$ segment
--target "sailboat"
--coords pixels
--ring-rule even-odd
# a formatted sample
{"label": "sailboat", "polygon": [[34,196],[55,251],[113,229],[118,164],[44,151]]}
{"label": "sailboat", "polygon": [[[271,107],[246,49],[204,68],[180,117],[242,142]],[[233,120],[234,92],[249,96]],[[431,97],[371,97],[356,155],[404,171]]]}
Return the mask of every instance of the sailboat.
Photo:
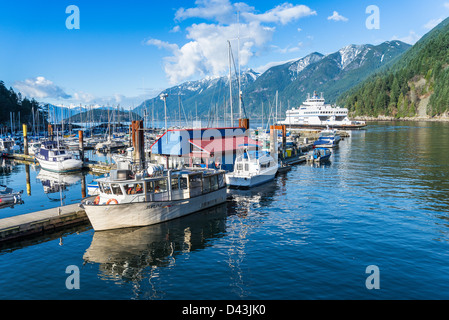
{"label": "sailboat", "polygon": [[[240,188],[247,189],[267,182],[273,180],[278,170],[279,166],[277,162],[270,153],[260,150],[260,145],[244,144],[239,146],[236,159],[234,165],[234,171],[226,174],[226,179],[227,185],[231,188]],[[240,82],[240,61],[239,64],[238,86],[239,94],[239,110],[240,114],[239,121],[239,125],[249,130],[249,119],[244,119],[242,115],[243,108],[242,92]],[[229,41],[229,54],[232,55],[231,46]]]}

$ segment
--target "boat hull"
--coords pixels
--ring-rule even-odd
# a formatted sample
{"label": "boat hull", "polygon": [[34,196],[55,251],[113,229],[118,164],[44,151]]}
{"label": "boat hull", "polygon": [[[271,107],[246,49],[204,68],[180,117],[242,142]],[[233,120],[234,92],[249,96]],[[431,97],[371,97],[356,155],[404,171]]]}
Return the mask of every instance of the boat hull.
{"label": "boat hull", "polygon": [[36,158],[43,169],[53,172],[62,173],[73,172],[80,171],[82,168],[82,161],[74,159],[67,160],[63,161],[49,161],[37,158]]}
{"label": "boat hull", "polygon": [[248,189],[268,182],[274,179],[278,169],[277,167],[273,167],[273,168],[264,174],[258,175],[246,176],[234,174],[232,173],[226,174],[226,181],[227,185],[231,188],[240,189]]}
{"label": "boat hull", "polygon": [[124,204],[108,205],[81,204],[85,211],[95,231],[107,230],[125,228],[147,226],[175,219],[226,202],[226,187],[218,190],[192,198],[179,200],[129,203]]}

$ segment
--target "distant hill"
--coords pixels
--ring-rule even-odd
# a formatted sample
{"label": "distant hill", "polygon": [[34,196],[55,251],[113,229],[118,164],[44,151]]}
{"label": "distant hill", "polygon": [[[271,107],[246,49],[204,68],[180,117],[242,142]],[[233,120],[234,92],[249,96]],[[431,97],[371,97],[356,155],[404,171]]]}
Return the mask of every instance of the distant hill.
{"label": "distant hill", "polygon": [[82,112],[70,117],[66,118],[64,122],[67,123],[80,123],[92,121],[93,122],[108,122],[108,118],[112,122],[130,122],[134,120],[143,120],[140,116],[134,112],[124,111],[111,110],[100,108]]}
{"label": "distant hill", "polygon": [[449,30],[449,18],[442,22],[419,40],[416,44],[387,69],[372,76],[367,80],[340,97],[339,103],[346,105],[355,116],[371,116],[375,117],[379,115],[390,116],[398,118],[419,116],[420,117],[430,117],[443,114],[449,111]]}

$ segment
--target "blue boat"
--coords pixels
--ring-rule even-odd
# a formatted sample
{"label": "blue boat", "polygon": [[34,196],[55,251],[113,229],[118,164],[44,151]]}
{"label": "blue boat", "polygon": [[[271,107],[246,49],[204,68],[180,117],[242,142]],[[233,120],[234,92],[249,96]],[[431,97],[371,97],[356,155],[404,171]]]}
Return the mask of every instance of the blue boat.
{"label": "blue boat", "polygon": [[310,155],[309,160],[311,161],[320,163],[329,161],[332,154],[332,153],[329,148],[317,147],[316,148],[315,147]]}

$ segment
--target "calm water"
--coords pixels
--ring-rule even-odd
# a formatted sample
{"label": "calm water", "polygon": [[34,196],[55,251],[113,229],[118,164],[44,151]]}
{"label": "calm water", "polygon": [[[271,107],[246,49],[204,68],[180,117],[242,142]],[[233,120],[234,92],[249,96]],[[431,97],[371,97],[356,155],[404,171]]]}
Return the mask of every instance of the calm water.
{"label": "calm water", "polygon": [[[0,299],[287,299],[449,299],[449,124],[399,122],[395,123],[373,123],[366,130],[353,132],[352,137],[344,140],[332,156],[330,164],[321,166],[299,165],[273,182],[251,191],[233,191],[233,200],[222,206],[167,223],[143,228],[96,233],[88,226],[79,227],[60,234],[1,248],[0,254]],[[0,210],[1,217],[59,205],[57,201],[50,201],[37,177],[39,170],[30,169],[31,197],[26,194],[26,167],[17,164],[10,173],[3,171],[0,182],[24,190],[25,204]],[[80,289],[68,290],[66,286],[66,267],[76,265],[80,271]],[[370,264],[379,267],[380,289],[367,290],[365,283],[368,275],[365,270]],[[81,198],[81,179],[65,189],[66,204]]]}

